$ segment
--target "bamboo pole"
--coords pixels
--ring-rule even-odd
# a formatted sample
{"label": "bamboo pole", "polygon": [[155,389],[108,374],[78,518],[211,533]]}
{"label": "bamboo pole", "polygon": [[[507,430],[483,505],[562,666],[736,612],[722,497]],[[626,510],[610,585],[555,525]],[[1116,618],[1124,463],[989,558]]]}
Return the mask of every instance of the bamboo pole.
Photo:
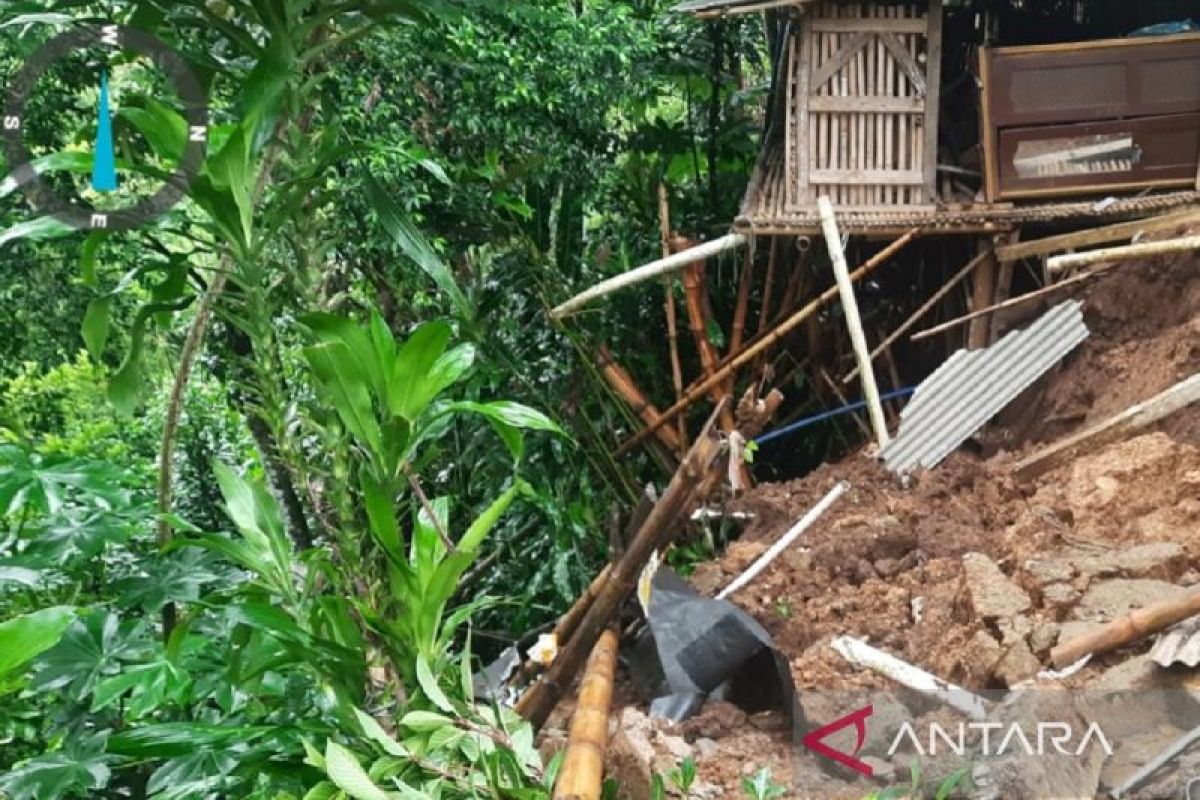
{"label": "bamboo pole", "polygon": [[[667,324],[669,351],[676,402],[680,399],[683,389],[682,370],[678,347],[677,324],[677,312],[672,278],[668,275],[663,277],[664,289],[664,305]],[[664,259],[671,254],[670,243],[671,238],[669,196],[665,183],[658,182],[658,207],[662,255]],[[680,416],[676,421],[676,429],[680,445],[677,455],[682,458],[687,446],[687,439],[685,421]]]}
{"label": "bamboo pole", "polygon": [[608,722],[619,639],[616,630],[610,627],[601,635],[591,653],[580,687],[577,705],[573,716],[565,754],[553,794],[554,800],[600,800],[602,793],[604,755],[607,743]]}
{"label": "bamboo pole", "polygon": [[1162,392],[1149,400],[1136,404],[1096,425],[1037,451],[1015,465],[1014,472],[1021,479],[1031,479],[1085,452],[1110,443],[1129,433],[1146,427],[1182,409],[1200,401],[1200,374],[1196,374]]}
{"label": "bamboo pole", "polygon": [[913,334],[910,341],[917,341],[959,326],[975,318],[1020,305],[1039,298],[1088,279],[1105,271],[1110,267],[1101,267],[1094,270],[1080,274],[1059,282],[1034,291],[967,314]]}
{"label": "bamboo pole", "polygon": [[858,309],[851,278],[834,216],[833,206],[828,197],[824,196],[818,198],[818,209],[824,235],[832,263],[851,341],[861,375],[862,388],[878,447],[884,448],[890,440],[875,378]]}
{"label": "bamboo pole", "polygon": [[[629,373],[615,361],[607,345],[600,345],[597,354],[597,362],[603,376],[616,393],[621,397],[642,420],[648,424],[654,422],[660,416],[660,412],[648,399]],[[678,437],[676,429],[671,427],[658,427],[656,435],[673,455],[679,454],[683,443]]]}
{"label": "bamboo pole", "polygon": [[1160,255],[1196,250],[1200,249],[1200,234],[1174,239],[1107,248],[1103,248],[1092,251],[1051,257],[1047,261],[1047,268],[1052,273],[1072,268],[1107,262],[1148,258]]}
{"label": "bamboo pole", "polygon": [[1200,613],[1200,587],[1194,587],[1186,592],[1135,610],[1118,618],[1093,631],[1074,638],[1054,648],[1050,654],[1051,661],[1058,669],[1073,664],[1085,656],[1102,654],[1139,640],[1181,621]]}
{"label": "bamboo pole", "polygon": [[729,400],[724,397],[708,420],[659,500],[629,544],[623,556],[613,567],[610,576],[590,606],[567,645],[561,649],[546,674],[529,688],[517,704],[516,710],[537,728],[542,725],[572,680],[595,643],[634,588],[641,571],[652,553],[665,547],[673,536],[680,518],[710,473],[721,449],[720,441],[713,428],[720,411]]}
{"label": "bamboo pole", "polygon": [[731,233],[717,239],[700,245],[687,251],[673,254],[611,278],[593,286],[552,309],[550,314],[553,319],[560,320],[593,301],[633,285],[680,270],[690,264],[745,245],[749,239],[741,233]]}
{"label": "bamboo pole", "polygon": [[742,346],[752,284],[755,270],[755,261],[753,248],[748,248],[740,280],[730,338],[729,352],[736,352]]}
{"label": "bamboo pole", "polygon": [[[804,322],[838,294],[838,289],[835,285],[825,291],[746,348],[708,378],[685,391],[682,399],[664,411],[657,422],[636,434],[619,447],[614,455],[618,456],[630,451],[654,431],[655,427],[673,419],[688,408],[711,388],[737,369],[756,358]],[[914,228],[873,256],[850,275],[851,280],[858,280],[871,273],[918,235],[921,228]]]}
{"label": "bamboo pole", "polygon": [[[684,272],[684,281],[686,308],[690,329],[698,354],[703,374],[710,377],[715,371],[718,355],[708,335],[709,320],[705,295],[705,272],[703,263],[688,265]],[[721,429],[727,432],[734,430],[734,423],[732,409],[726,405],[720,418]],[[731,387],[722,382],[709,388],[709,393],[714,402],[718,401],[727,394],[731,393]]]}
{"label": "bamboo pole", "polygon": [[[767,268],[762,298],[757,322],[756,335],[764,333],[770,318],[770,304],[774,281],[780,236],[773,236],[769,247]],[[730,348],[730,353],[734,353],[734,348]]]}

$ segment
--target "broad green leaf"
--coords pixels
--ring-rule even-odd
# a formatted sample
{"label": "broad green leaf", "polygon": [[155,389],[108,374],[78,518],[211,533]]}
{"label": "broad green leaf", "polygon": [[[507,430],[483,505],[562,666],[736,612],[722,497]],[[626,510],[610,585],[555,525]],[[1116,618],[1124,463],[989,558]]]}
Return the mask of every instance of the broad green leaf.
{"label": "broad green leaf", "polygon": [[43,216],[14,225],[7,229],[0,232],[0,250],[8,243],[24,239],[36,241],[59,238],[69,235],[74,232],[72,228],[53,217]]}
{"label": "broad green leaf", "polygon": [[516,428],[548,431],[562,435],[565,435],[561,428],[543,413],[520,403],[508,401],[499,401],[484,403],[463,401],[446,404],[441,411],[468,411],[481,414],[489,418],[498,420]]}
{"label": "broad green leaf", "polygon": [[402,758],[410,757],[410,752],[383,729],[381,725],[371,716],[356,708],[354,712],[365,736],[380,746],[384,751],[390,755]]}
{"label": "broad green leaf", "polygon": [[356,377],[347,364],[345,347],[330,345],[321,345],[304,348],[303,352],[315,376],[327,393],[340,418],[352,435],[374,455],[382,452],[382,433],[374,416],[370,396],[364,382]]}
{"label": "broad green leaf", "polygon": [[81,327],[81,333],[89,353],[96,362],[101,361],[109,330],[110,311],[112,302],[112,296],[103,296],[92,300],[85,313]]}
{"label": "broad green leaf", "polygon": [[[89,173],[93,167],[93,157],[90,151],[68,150],[63,150],[38,157],[31,160],[25,167],[31,167],[38,175],[55,172]],[[17,175],[23,171],[19,170],[4,178],[0,183],[0,199],[7,197],[20,188],[22,184],[21,176]]]}
{"label": "broad green leaf", "polygon": [[327,781],[323,781],[312,787],[303,797],[302,800],[335,800],[341,794],[341,790],[331,782]]}
{"label": "broad green leaf", "polygon": [[250,141],[244,125],[238,125],[216,156],[209,158],[208,171],[217,187],[229,190],[236,206],[240,223],[240,242],[247,248],[252,241],[253,215],[253,196],[255,177],[255,171],[251,166]]}
{"label": "broad green leaf", "polygon": [[169,758],[188,754],[202,748],[216,748],[236,744],[240,746],[248,745],[263,736],[278,730],[271,726],[226,725],[196,722],[169,722],[141,726],[111,736],[108,742],[108,750],[113,753],[138,758]]}
{"label": "broad green leaf", "polygon": [[329,777],[340,789],[355,800],[390,800],[387,794],[371,780],[354,755],[341,745],[331,740],[327,744],[325,755],[326,761],[326,770]]}
{"label": "broad green leaf", "polygon": [[451,333],[449,326],[444,323],[432,322],[420,326],[407,340],[397,353],[391,384],[390,412],[414,422],[442,387],[430,379],[433,369],[445,352]]}
{"label": "broad green leaf", "polygon": [[369,174],[365,179],[366,192],[368,201],[374,209],[385,230],[396,242],[403,253],[417,264],[434,282],[437,287],[450,298],[461,317],[468,319],[473,318],[473,310],[449,268],[436,253],[426,239],[397,204],[390,193]]}
{"label": "broad green leaf", "polygon": [[57,644],[67,628],[75,618],[75,611],[70,607],[56,606],[16,617],[0,624],[0,679],[6,676]]}
{"label": "broad green leaf", "polygon": [[402,726],[418,733],[433,731],[448,726],[454,726],[454,720],[444,715],[433,712],[417,710],[408,712],[399,722]]}
{"label": "broad green leaf", "polygon": [[96,266],[98,249],[108,234],[103,231],[94,231],[85,237],[81,250],[80,262],[81,274],[84,284],[90,287],[94,287],[98,285]]}
{"label": "broad green leaf", "polygon": [[380,484],[377,480],[365,471],[360,478],[364,505],[366,510],[371,533],[392,559],[398,562],[403,561],[404,556],[402,544],[402,536],[395,512],[395,499]]}
{"label": "broad green leaf", "polygon": [[454,706],[438,684],[437,678],[433,675],[428,662],[424,655],[418,653],[416,663],[416,673],[420,687],[427,698],[439,709],[450,714],[454,713]]}
{"label": "broad green leaf", "polygon": [[117,113],[118,117],[126,120],[136,128],[146,140],[157,156],[174,163],[179,160],[186,144],[188,128],[186,119],[175,110],[153,99],[148,99],[144,108],[132,106],[122,106]]}
{"label": "broad green leaf", "polygon": [[526,490],[527,486],[522,480],[517,482],[486,508],[472,524],[457,545],[457,549],[464,551],[473,552],[477,550],[487,535],[507,510],[518,493]]}

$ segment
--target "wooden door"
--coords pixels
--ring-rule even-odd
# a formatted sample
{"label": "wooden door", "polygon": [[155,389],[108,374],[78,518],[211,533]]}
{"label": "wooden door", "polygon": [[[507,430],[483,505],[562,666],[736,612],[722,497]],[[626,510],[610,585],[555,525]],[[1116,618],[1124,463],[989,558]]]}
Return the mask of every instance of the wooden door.
{"label": "wooden door", "polygon": [[867,209],[900,206],[927,206],[935,201],[938,96],[941,54],[941,0],[928,0],[928,4],[890,5],[827,2],[812,5],[801,18],[798,35],[792,38],[789,66],[787,145],[788,204],[795,209],[814,206],[817,196],[828,195],[837,207]]}

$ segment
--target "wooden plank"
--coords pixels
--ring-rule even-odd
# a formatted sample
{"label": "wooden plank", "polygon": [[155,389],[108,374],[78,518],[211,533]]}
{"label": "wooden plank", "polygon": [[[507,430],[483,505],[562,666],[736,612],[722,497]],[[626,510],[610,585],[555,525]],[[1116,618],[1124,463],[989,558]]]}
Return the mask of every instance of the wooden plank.
{"label": "wooden plank", "polygon": [[1173,229],[1192,220],[1200,219],[1200,206],[1189,206],[1188,208],[1152,218],[1122,222],[1102,227],[1056,235],[1034,240],[997,247],[997,258],[1003,262],[1095,245],[1130,239],[1139,233],[1146,233]]}
{"label": "wooden plank", "polygon": [[891,18],[877,17],[855,18],[835,18],[824,17],[812,19],[811,23],[813,30],[821,32],[848,32],[925,34],[926,29],[925,19],[903,17]]}
{"label": "wooden plank", "polygon": [[908,76],[914,87],[919,95],[925,95],[927,89],[924,71],[917,63],[910,53],[892,33],[879,34],[879,40],[892,55],[896,63]]}
{"label": "wooden plank", "polygon": [[[1076,52],[1085,50],[1146,45],[1146,39],[1142,37],[1128,37],[1117,39],[1104,39],[1036,45],[1022,45],[993,48],[995,52],[1003,54],[1024,54],[1070,52]],[[1153,41],[1156,46],[1177,43],[1183,43],[1200,40],[1200,34],[1194,33],[1155,36]]]}
{"label": "wooden plank", "polygon": [[938,156],[938,144],[942,48],[942,0],[929,0],[927,44],[927,90],[925,98],[924,163],[923,168],[925,176],[926,197],[931,203],[937,199],[936,175]]}
{"label": "wooden plank", "polygon": [[814,170],[811,174],[812,184],[819,185],[827,184],[838,185],[899,184],[920,186],[924,184],[924,176],[922,172],[914,170],[895,171],[891,170],[859,169],[833,169],[829,170]]}
{"label": "wooden plank", "polygon": [[[972,289],[972,311],[983,309],[993,305],[997,281],[997,262],[990,256],[974,271]],[[967,342],[968,349],[974,350],[986,347],[989,343],[990,320],[984,315],[971,320],[968,327]]]}
{"label": "wooden plank", "polygon": [[982,135],[984,171],[985,180],[984,187],[985,198],[989,202],[994,202],[998,199],[999,189],[996,136],[989,110],[990,84],[990,48],[983,46],[979,51],[980,109],[980,124]]}
{"label": "wooden plank", "polygon": [[853,36],[837,50],[833,57],[823,63],[820,68],[813,73],[811,80],[811,86],[819,88],[844,67],[868,42],[870,37],[865,33],[858,33]]}
{"label": "wooden plank", "polygon": [[897,97],[893,96],[877,97],[858,97],[842,95],[844,96],[815,96],[811,98],[809,108],[814,111],[860,113],[866,112],[919,114],[925,111],[924,97]]}
{"label": "wooden plank", "polygon": [[1039,450],[1016,464],[1013,471],[1022,479],[1032,479],[1059,465],[1075,459],[1083,453],[1111,443],[1132,432],[1146,427],[1200,400],[1200,374],[1196,374],[1146,401],[1135,405],[1100,423]]}

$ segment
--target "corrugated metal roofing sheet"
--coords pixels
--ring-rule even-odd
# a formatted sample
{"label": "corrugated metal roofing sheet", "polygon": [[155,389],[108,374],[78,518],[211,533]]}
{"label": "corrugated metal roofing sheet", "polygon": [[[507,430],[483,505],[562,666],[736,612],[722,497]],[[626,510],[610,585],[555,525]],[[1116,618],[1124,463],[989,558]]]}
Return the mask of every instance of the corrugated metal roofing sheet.
{"label": "corrugated metal roofing sheet", "polygon": [[1079,301],[1066,301],[1053,308],[1027,328],[1010,332],[988,348],[974,351],[959,350],[917,388],[912,399],[902,412],[899,433],[879,453],[888,468],[901,474],[919,467],[929,469],[941,462],[944,458],[1088,336]]}
{"label": "corrugated metal roofing sheet", "polygon": [[1200,665],[1200,617],[1193,617],[1170,628],[1160,635],[1150,651],[1150,658],[1163,667],[1168,667],[1174,664],[1182,663],[1189,667]]}

